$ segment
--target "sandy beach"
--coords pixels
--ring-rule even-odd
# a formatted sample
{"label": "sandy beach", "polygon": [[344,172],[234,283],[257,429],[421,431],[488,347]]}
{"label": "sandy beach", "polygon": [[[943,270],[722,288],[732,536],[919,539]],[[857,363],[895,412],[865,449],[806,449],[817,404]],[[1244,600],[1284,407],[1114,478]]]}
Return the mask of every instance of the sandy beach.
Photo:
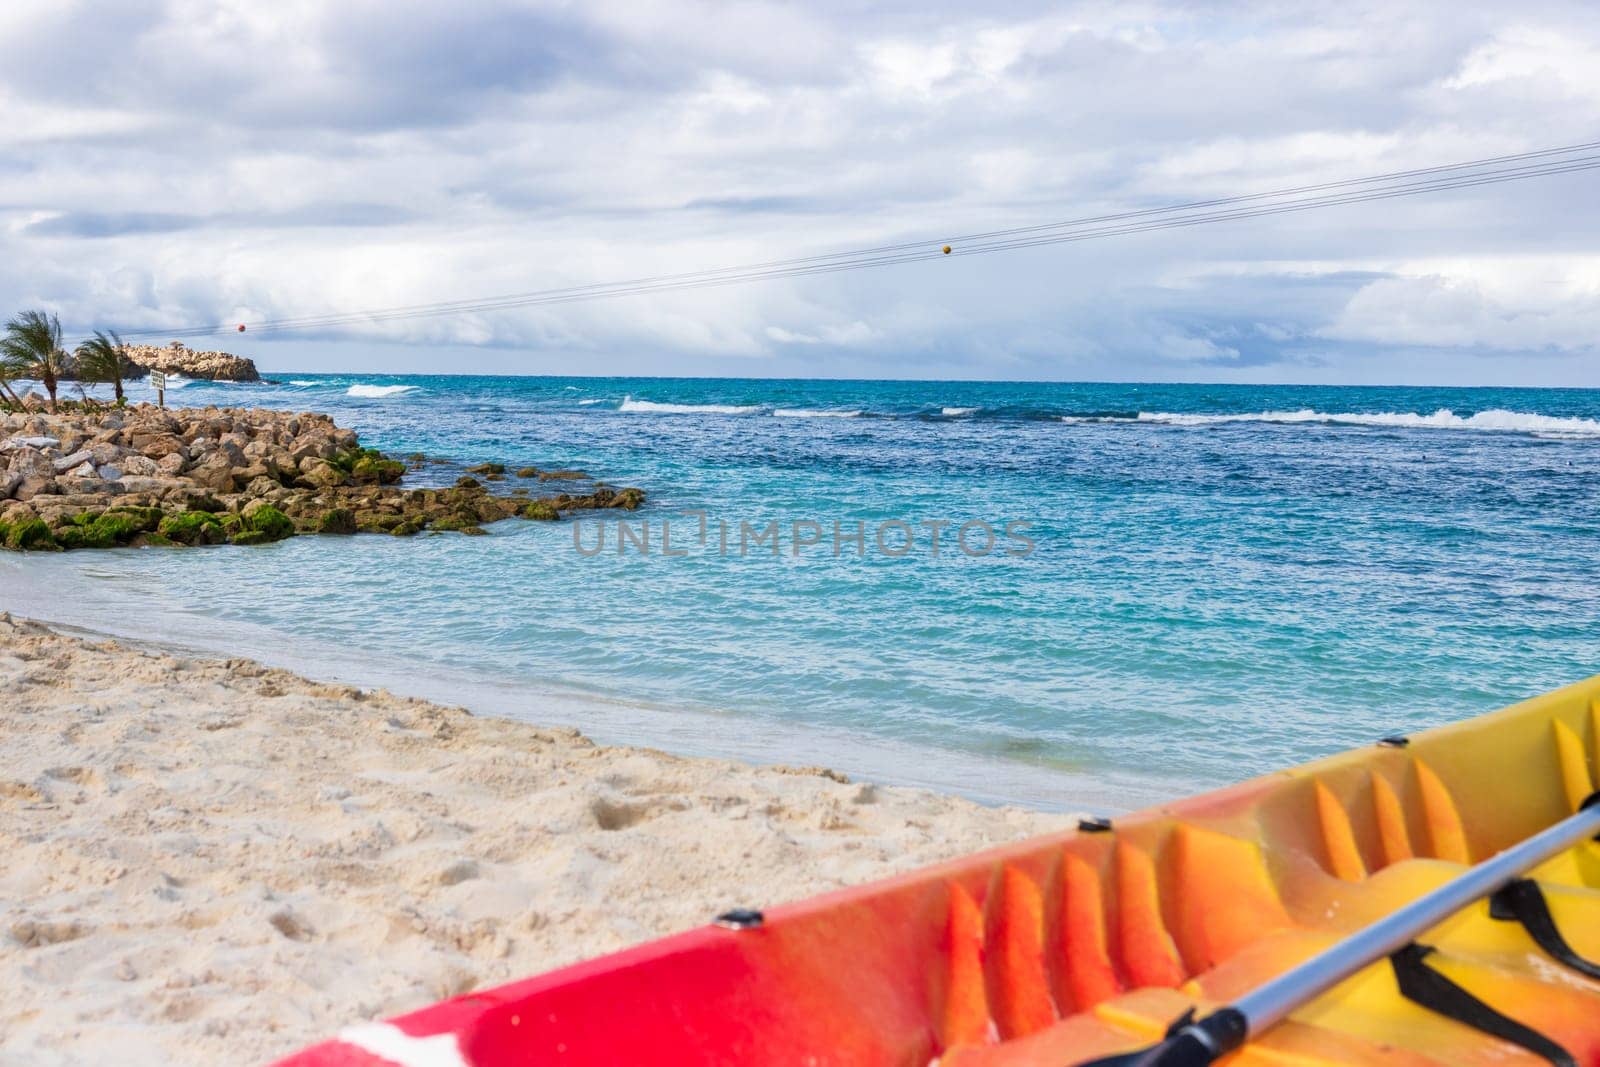
{"label": "sandy beach", "polygon": [[851,782],[822,768],[759,767],[593,743],[573,730],[546,730],[389,694],[319,683],[245,660],[207,661],[83,639],[0,614],[0,843],[9,858],[0,877],[0,1061],[19,1064],[98,1063],[261,1063],[361,1019],[386,1016],[459,992],[530,974],[696,925],[729,906],[775,904],[1064,826],[1066,816],[982,807],[952,796]]}

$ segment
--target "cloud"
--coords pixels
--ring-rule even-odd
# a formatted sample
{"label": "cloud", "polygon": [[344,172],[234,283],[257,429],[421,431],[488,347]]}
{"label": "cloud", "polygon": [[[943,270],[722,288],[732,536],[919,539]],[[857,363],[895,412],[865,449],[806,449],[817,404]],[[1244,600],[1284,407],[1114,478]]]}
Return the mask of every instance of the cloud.
{"label": "cloud", "polygon": [[[97,4],[14,0],[0,15],[0,306],[49,305],[79,330],[94,325],[158,328],[455,300],[657,276],[998,229],[1525,150],[1580,139],[1600,123],[1600,33],[1582,3],[1309,4],[1220,13],[1174,2],[969,5],[823,4],[498,0],[466,5],[162,0]],[[314,335],[325,357],[429,370],[436,346],[452,345],[451,367],[611,370],[1038,377],[1344,376],[1401,347],[1430,372],[1452,364],[1417,354],[1452,348],[1472,353],[1459,375],[1517,379],[1519,354],[1537,350],[1550,374],[1597,385],[1592,262],[1600,250],[1589,175],[1444,195],[988,256],[463,317],[355,325]]]}
{"label": "cloud", "polygon": [[1506,264],[1458,263],[1441,272],[1397,275],[1372,281],[1357,291],[1322,335],[1335,340],[1524,353],[1592,353],[1600,336],[1600,256],[1585,260],[1516,259]]}

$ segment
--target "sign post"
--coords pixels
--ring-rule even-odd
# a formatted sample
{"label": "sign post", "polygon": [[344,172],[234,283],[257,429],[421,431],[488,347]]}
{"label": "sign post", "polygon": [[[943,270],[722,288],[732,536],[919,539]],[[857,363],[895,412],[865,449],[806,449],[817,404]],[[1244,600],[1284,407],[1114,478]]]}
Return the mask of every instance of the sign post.
{"label": "sign post", "polygon": [[166,379],[164,372],[157,370],[150,371],[150,384],[157,390],[158,396],[158,406],[164,409],[164,394]]}

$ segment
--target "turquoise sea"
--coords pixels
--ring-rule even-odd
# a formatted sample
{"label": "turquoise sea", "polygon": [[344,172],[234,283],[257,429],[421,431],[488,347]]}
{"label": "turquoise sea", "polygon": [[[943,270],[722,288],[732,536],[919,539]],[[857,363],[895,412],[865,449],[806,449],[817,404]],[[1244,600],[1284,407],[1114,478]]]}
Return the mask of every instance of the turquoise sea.
{"label": "turquoise sea", "polygon": [[[599,739],[789,763],[824,763],[864,777],[954,789],[985,800],[1117,811],[1499,706],[1600,671],[1600,392],[1580,390],[284,375],[276,386],[189,384],[168,400],[325,410],[385,451],[582,470],[650,493],[619,554],[616,523],[577,522],[497,524],[488,537],[302,538],[258,549],[142,550],[0,558],[0,608],[89,628],[241,655],[589,731]],[[460,469],[439,466],[424,477],[451,481]],[[662,555],[664,524],[681,555]]]}

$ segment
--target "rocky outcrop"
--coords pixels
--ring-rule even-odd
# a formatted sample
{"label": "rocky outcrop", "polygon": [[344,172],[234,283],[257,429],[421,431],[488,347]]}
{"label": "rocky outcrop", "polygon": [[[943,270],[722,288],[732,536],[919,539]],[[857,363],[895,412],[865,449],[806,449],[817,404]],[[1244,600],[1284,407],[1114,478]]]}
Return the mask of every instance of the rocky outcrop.
{"label": "rocky outcrop", "polygon": [[347,534],[371,531],[405,536],[427,530],[480,533],[482,525],[517,516],[545,521],[574,510],[638,508],[643,491],[594,485],[588,493],[533,499],[524,487],[499,496],[468,475],[449,488],[401,488],[407,465],[361,446],[354,431],[338,427],[328,415],[231,408],[165,410],[139,405],[106,413],[0,414],[0,546],[16,549],[88,548],[127,544],[257,544],[301,533]]}
{"label": "rocky outcrop", "polygon": [[180,342],[175,341],[164,347],[149,345],[131,345],[126,348],[130,366],[128,377],[143,377],[153,370],[195,379],[242,382],[255,382],[261,379],[252,360],[220,351],[193,351]]}

